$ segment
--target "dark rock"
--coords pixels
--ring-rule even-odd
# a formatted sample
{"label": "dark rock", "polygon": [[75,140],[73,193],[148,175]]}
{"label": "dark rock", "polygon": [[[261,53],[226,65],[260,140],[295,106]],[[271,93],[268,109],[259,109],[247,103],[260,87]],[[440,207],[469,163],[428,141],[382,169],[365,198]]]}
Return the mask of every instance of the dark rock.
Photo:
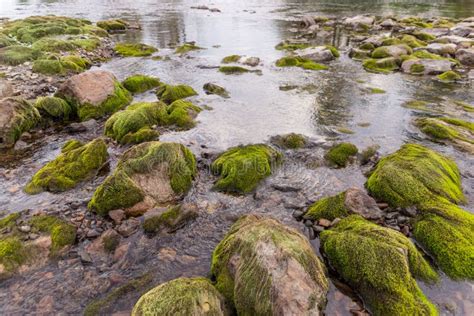
{"label": "dark rock", "polygon": [[415,217],[417,215],[417,211],[416,207],[412,206],[404,208],[403,209],[402,207],[400,211],[403,215],[411,217]]}
{"label": "dark rock", "polygon": [[294,211],[296,212],[292,212],[294,213],[292,214],[295,219],[299,221],[300,220],[301,220],[304,214],[304,212],[302,211]]}

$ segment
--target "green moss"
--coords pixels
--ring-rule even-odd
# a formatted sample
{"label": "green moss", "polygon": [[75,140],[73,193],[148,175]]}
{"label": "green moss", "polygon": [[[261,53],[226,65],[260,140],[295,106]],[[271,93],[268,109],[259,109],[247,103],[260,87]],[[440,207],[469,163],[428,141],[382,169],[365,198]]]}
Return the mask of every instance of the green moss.
{"label": "green moss", "polygon": [[96,190],[89,204],[89,208],[101,215],[106,215],[111,210],[130,207],[143,200],[145,195],[141,188],[133,179],[134,174],[145,174],[156,173],[157,168],[161,168],[158,175],[162,174],[168,177],[172,190],[177,194],[184,194],[190,189],[193,179],[196,173],[196,162],[194,156],[191,151],[181,144],[173,143],[148,142],[137,145],[126,151],[120,160],[115,170]]}
{"label": "green moss", "polygon": [[39,73],[47,75],[56,75],[56,74],[60,75],[65,73],[65,70],[62,64],[59,60],[44,59],[40,59],[35,61],[32,68],[33,72]]}
{"label": "green moss", "polygon": [[469,112],[474,112],[474,106],[471,105],[465,102],[458,100],[453,100],[454,104],[462,108],[464,111]]}
{"label": "green moss", "polygon": [[430,104],[428,102],[419,100],[412,100],[405,102],[403,105],[404,107],[417,110],[427,110],[427,106]]}
{"label": "green moss", "polygon": [[378,88],[370,88],[370,90],[369,90],[371,94],[382,94],[386,93],[386,91],[382,89]]}
{"label": "green moss", "polygon": [[230,98],[228,91],[224,88],[215,84],[211,83],[206,83],[205,85],[204,83],[203,89],[206,93],[207,94],[213,94],[218,95],[224,98]]}
{"label": "green moss", "polygon": [[412,64],[410,68],[410,72],[413,74],[420,74],[424,73],[425,69],[424,65],[423,64],[419,64],[415,63],[413,64]]}
{"label": "green moss", "polygon": [[307,43],[293,43],[285,41],[280,43],[275,47],[278,50],[282,50],[293,51],[306,48],[311,47],[311,44]]}
{"label": "green moss", "polygon": [[153,273],[148,273],[130,281],[125,284],[115,288],[111,290],[111,292],[104,297],[100,299],[95,299],[87,305],[84,311],[84,316],[96,316],[106,314],[110,314],[112,309],[118,304],[122,302],[123,298],[128,294],[144,293],[150,286],[153,280]]}
{"label": "green moss", "polygon": [[436,139],[442,140],[453,139],[458,138],[459,134],[456,130],[440,122],[436,119],[424,118],[420,118],[415,121],[415,125],[419,127],[422,132]]}
{"label": "green moss", "polygon": [[436,36],[433,35],[425,32],[419,31],[415,31],[413,34],[415,37],[422,41],[432,41],[436,39]]}
{"label": "green moss", "polygon": [[[369,51],[373,51],[375,49],[375,45],[369,42],[368,42],[361,44],[359,47],[359,49]],[[385,44],[382,46],[390,45],[392,44]]]}
{"label": "green moss", "polygon": [[24,62],[31,61],[37,58],[41,55],[41,52],[34,50],[31,48],[23,46],[14,45],[6,47],[0,49],[0,63],[15,66],[24,63]]}
{"label": "green moss", "polygon": [[182,129],[188,129],[194,127],[195,123],[193,117],[202,110],[201,109],[188,101],[182,100],[175,100],[168,108],[168,123],[176,126]]}
{"label": "green moss", "polygon": [[209,280],[200,277],[194,278],[179,278],[162,284],[143,295],[135,305],[132,312],[132,316],[151,315],[199,315],[220,316],[226,314],[225,307],[222,295],[213,287]]}
{"label": "green moss", "polygon": [[438,276],[414,245],[402,234],[393,230],[379,226],[368,221],[357,215],[353,215],[341,220],[333,229],[323,231],[320,236],[323,250],[331,265],[341,277],[346,282],[360,294],[371,312],[375,315],[438,315],[436,307],[427,299],[418,286],[414,278],[418,278],[431,282],[437,280]]}
{"label": "green moss", "polygon": [[153,53],[158,51],[157,49],[149,45],[144,44],[140,43],[119,43],[117,44],[116,44],[114,49],[116,53],[123,57],[143,57],[152,55]]}
{"label": "green moss", "polygon": [[144,142],[156,140],[158,140],[160,134],[158,131],[154,130],[149,127],[143,127],[136,132],[127,134],[121,139],[121,143],[124,144],[138,144]]}
{"label": "green moss", "polygon": [[[261,250],[270,247],[274,247],[279,260],[294,260],[313,282],[321,288],[323,293],[305,293],[314,299],[314,305],[309,308],[315,308],[328,288],[328,283],[324,271],[324,267],[314,252],[307,239],[296,231],[281,224],[274,219],[248,215],[239,219],[231,228],[215,249],[212,256],[211,273],[216,282],[215,286],[225,297],[228,301],[233,303],[238,315],[270,315],[275,314],[273,296],[274,291],[278,291],[274,282],[278,282],[278,277],[272,274],[273,270],[264,264],[270,255]],[[297,300],[303,302],[304,298],[298,296]],[[270,246],[263,247],[264,243]]]}
{"label": "green moss", "polygon": [[28,261],[29,255],[28,250],[25,246],[23,242],[17,237],[13,236],[2,238],[0,240],[0,264],[4,266],[5,270],[8,272],[12,272],[16,269],[23,264]]}
{"label": "green moss", "polygon": [[83,181],[94,175],[106,162],[108,158],[107,147],[104,141],[99,138],[87,144],[70,150],[63,150],[61,154],[54,160],[48,163],[35,174],[25,188],[25,192],[29,194],[36,194],[43,191],[58,192],[62,192],[73,188]]}
{"label": "green moss", "polygon": [[459,65],[459,61],[455,59],[451,58],[446,58],[436,54],[431,53],[425,50],[416,50],[410,57],[412,58],[417,57],[415,58],[424,59],[443,60],[447,60],[457,65]]}
{"label": "green moss", "polygon": [[158,98],[163,102],[167,104],[170,104],[177,100],[184,99],[198,94],[193,88],[187,85],[172,85],[164,84],[159,87],[156,93]]}
{"label": "green moss", "polygon": [[68,41],[77,47],[81,48],[87,51],[93,51],[98,48],[101,44],[101,40],[97,38],[93,37],[89,38],[73,38]]}
{"label": "green moss", "polygon": [[423,41],[418,39],[414,36],[410,35],[404,35],[401,40],[402,42],[406,44],[412,48],[416,48],[423,47],[427,46],[427,43]]}
{"label": "green moss", "polygon": [[276,66],[281,67],[298,67],[309,70],[327,70],[328,68],[327,66],[320,64],[317,63],[308,59],[300,58],[302,57],[296,57],[288,56],[280,59],[276,61]]}
{"label": "green moss", "polygon": [[241,56],[239,55],[229,55],[231,56],[227,56],[222,59],[221,63],[227,64],[230,63],[234,63],[238,62],[241,58]]}
{"label": "green moss", "polygon": [[446,117],[442,117],[444,118],[440,118],[440,120],[451,125],[452,125],[464,128],[470,131],[470,132],[474,132],[474,123],[473,123],[459,119]]}
{"label": "green moss", "polygon": [[391,206],[398,207],[405,207],[415,205],[419,205],[425,201],[429,201],[434,197],[440,196],[456,203],[465,201],[461,186],[461,180],[458,168],[453,161],[423,146],[414,144],[407,144],[395,153],[381,159],[368,179],[366,186],[370,194],[376,198],[388,202]]}
{"label": "green moss", "polygon": [[379,147],[378,145],[373,145],[375,146],[370,146],[361,152],[361,164],[364,165],[368,163],[371,159],[371,158],[375,156]]}
{"label": "green moss", "polygon": [[64,247],[70,245],[74,244],[76,237],[76,228],[75,226],[64,221],[57,217],[48,215],[39,215],[41,216],[36,216],[30,219],[30,225],[39,231],[47,233],[51,235],[51,251],[53,255]]}
{"label": "green moss", "polygon": [[50,55],[40,59],[34,60],[32,68],[33,72],[39,73],[47,75],[63,75],[67,73],[79,73],[85,70],[91,66],[91,64],[89,60],[76,55],[69,55],[60,57],[55,55]]}
{"label": "green moss", "polygon": [[45,37],[35,42],[31,47],[33,49],[38,51],[47,52],[53,52],[70,51],[74,50],[78,47],[69,41],[60,39],[53,38],[49,38]]}
{"label": "green moss", "polygon": [[20,218],[20,213],[12,213],[0,219],[0,230],[2,230],[7,227],[11,229],[12,228],[16,225],[16,220]]}
{"label": "green moss", "polygon": [[160,230],[163,225],[172,225],[174,220],[178,218],[180,214],[180,206],[175,206],[170,208],[166,211],[159,215],[147,218],[145,220],[142,225],[145,232],[150,233],[156,233]]}
{"label": "green moss", "polygon": [[445,82],[452,82],[457,81],[462,79],[462,78],[460,74],[454,71],[447,71],[437,76],[438,79]]}
{"label": "green moss", "polygon": [[[382,58],[393,57],[398,57],[396,56],[392,56],[390,51],[390,47],[388,46],[383,46],[376,48],[372,53],[372,58],[378,59]],[[412,49],[408,46],[404,44],[398,44],[400,45],[396,45],[398,49],[402,49],[406,51],[408,55],[412,53]]]}
{"label": "green moss", "polygon": [[376,59],[367,59],[363,62],[363,66],[366,71],[377,73],[389,73],[394,71],[395,70],[399,69],[398,60],[392,57],[386,57],[388,58]]}
{"label": "green moss", "polygon": [[292,133],[288,134],[277,137],[276,142],[277,145],[284,148],[289,149],[297,149],[305,147],[307,143],[307,141],[306,137],[300,134]]}
{"label": "green moss", "polygon": [[120,19],[111,19],[107,20],[102,20],[97,22],[96,25],[101,28],[109,32],[125,31],[128,27],[128,23]]}
{"label": "green moss", "polygon": [[144,75],[134,75],[125,79],[122,83],[123,86],[129,91],[133,93],[142,93],[154,88],[158,87],[160,84],[160,82],[158,78],[148,76]]}
{"label": "green moss", "polygon": [[389,37],[391,38],[386,38],[382,40],[382,46],[398,45],[404,43],[401,40],[395,37]]}
{"label": "green moss", "polygon": [[356,146],[350,143],[341,143],[333,146],[325,155],[325,159],[331,163],[339,167],[345,167],[350,158],[354,156],[359,152]]}
{"label": "green moss", "polygon": [[201,50],[202,48],[198,46],[197,46],[193,43],[186,43],[176,48],[175,53],[178,54],[182,55],[194,50]]}
{"label": "green moss", "polygon": [[120,243],[120,235],[116,234],[112,235],[108,235],[104,236],[102,240],[102,244],[105,250],[110,253],[114,252]]}
{"label": "green moss", "polygon": [[419,17],[409,17],[402,19],[400,22],[405,25],[408,26],[415,26],[423,28],[432,28],[434,24],[430,23],[426,22],[426,21]]}
{"label": "green moss", "polygon": [[17,43],[18,42],[14,39],[4,34],[0,34],[0,48],[1,48],[9,46],[16,45]]}
{"label": "green moss", "polygon": [[221,66],[220,68],[219,66],[219,71],[223,73],[228,75],[231,74],[240,74],[250,72],[250,70],[246,68],[238,66]]}
{"label": "green moss", "polygon": [[64,100],[56,97],[40,97],[35,101],[35,106],[43,117],[52,118],[50,119],[61,121],[67,121],[74,117],[74,112],[70,105]]}
{"label": "green moss", "polygon": [[339,58],[340,57],[340,53],[338,49],[335,47],[330,45],[326,45],[326,48],[330,50],[332,54],[335,58]]}
{"label": "green moss", "polygon": [[7,111],[7,110],[12,112],[8,124],[0,127],[0,148],[6,148],[13,147],[15,143],[23,133],[28,131],[37,125],[40,119],[40,115],[38,111],[34,106],[24,99],[11,97],[1,100],[1,104],[3,104],[2,110]]}
{"label": "green moss", "polygon": [[345,192],[344,192],[337,195],[328,197],[321,199],[310,206],[304,216],[305,219],[310,219],[316,221],[320,219],[326,219],[331,221],[337,218],[342,218],[348,216],[349,212],[345,206]]}
{"label": "green moss", "polygon": [[212,163],[211,168],[213,172],[221,176],[219,180],[215,184],[214,188],[221,191],[238,193],[243,194],[248,193],[254,190],[262,180],[269,176],[273,170],[282,158],[279,152],[266,145],[259,144],[255,145],[240,146],[232,148],[223,153]]}

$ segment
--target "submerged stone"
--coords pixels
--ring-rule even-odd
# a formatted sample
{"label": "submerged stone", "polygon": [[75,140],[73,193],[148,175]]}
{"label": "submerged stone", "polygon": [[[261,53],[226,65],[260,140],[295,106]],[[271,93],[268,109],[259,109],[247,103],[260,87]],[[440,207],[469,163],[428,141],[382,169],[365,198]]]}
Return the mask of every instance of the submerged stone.
{"label": "submerged stone", "polygon": [[143,212],[153,207],[157,204],[171,203],[180,200],[190,188],[196,172],[196,165],[195,158],[191,151],[181,144],[173,143],[163,143],[154,141],[140,144],[133,147],[124,153],[113,173],[97,188],[89,204],[89,208],[101,215],[106,215],[109,211],[117,209],[132,209],[133,213]]}
{"label": "submerged stone", "polygon": [[243,194],[249,193],[255,189],[262,180],[269,176],[281,160],[281,153],[266,145],[260,144],[255,145],[250,145],[231,148],[223,153],[212,163],[211,168],[214,173],[220,175],[220,179],[216,182],[214,188],[221,191]]}
{"label": "submerged stone", "polygon": [[320,315],[325,303],[328,286],[324,266],[315,254],[307,239],[299,233],[294,230],[284,226],[274,219],[252,215],[248,215],[239,219],[231,228],[222,241],[218,244],[213,253],[211,271],[212,275],[216,280],[216,287],[233,306],[238,315]]}
{"label": "submerged stone", "polygon": [[13,147],[22,134],[33,128],[40,120],[40,115],[36,108],[25,99],[11,97],[0,100],[0,149],[9,148]]}
{"label": "submerged stone", "polygon": [[29,194],[36,194],[43,191],[58,192],[62,192],[73,188],[83,181],[95,175],[100,168],[106,163],[108,158],[107,147],[104,141],[99,138],[84,145],[80,141],[73,140],[69,141],[63,146],[61,154],[54,160],[48,163],[35,174],[25,188],[25,192]]}
{"label": "submerged stone", "polygon": [[194,50],[199,50],[204,49],[198,46],[196,46],[194,42],[189,42],[191,43],[186,43],[176,48],[175,53],[178,54],[182,55]]}
{"label": "submerged stone", "polygon": [[239,55],[231,55],[224,57],[221,62],[222,63],[226,64],[231,63],[237,63],[241,58],[241,56]]}
{"label": "submerged stone", "polygon": [[46,233],[50,234],[51,238],[51,252],[53,255],[65,247],[74,244],[76,239],[76,227],[55,216],[47,215],[41,215],[32,217],[29,222],[33,228]]}
{"label": "submerged stone", "polygon": [[308,141],[306,137],[304,135],[293,133],[292,133],[284,135],[280,135],[273,137],[273,142],[280,147],[287,149],[297,149],[302,148],[306,146]]}
{"label": "submerged stone", "polygon": [[116,79],[114,75],[109,72],[101,70],[95,70],[76,75],[70,78],[60,87],[55,96],[66,100],[77,112],[78,118],[83,121],[93,118],[97,118],[113,113],[129,104],[132,98],[130,94]]}
{"label": "submerged stone", "polygon": [[346,282],[357,291],[374,315],[438,315],[436,307],[427,299],[416,283],[415,278],[430,282],[437,280],[438,276],[409,239],[402,234],[391,229],[379,226],[368,221],[357,215],[352,215],[342,220],[331,229],[323,231],[320,236],[323,250],[331,265]]}
{"label": "submerged stone", "polygon": [[317,63],[311,60],[300,57],[296,57],[288,56],[280,59],[276,61],[276,66],[281,67],[297,67],[309,70],[327,70],[328,68],[327,66]]}
{"label": "submerged stone", "polygon": [[145,232],[150,233],[157,233],[161,231],[165,231],[169,233],[175,231],[186,224],[186,222],[198,216],[197,212],[194,210],[186,208],[179,206],[173,206],[168,208],[165,207],[161,208],[156,208],[149,211],[145,214],[145,218],[143,224],[143,228]]}
{"label": "submerged stone", "polygon": [[356,146],[350,143],[341,143],[331,147],[329,151],[325,154],[325,159],[331,163],[339,167],[346,167],[347,164],[350,158],[355,156],[359,152]]}
{"label": "submerged stone", "polygon": [[206,93],[207,94],[213,94],[218,95],[224,98],[230,98],[229,94],[226,89],[216,84],[210,83],[206,83],[205,85],[204,83],[203,89]]}
{"label": "submerged stone", "polygon": [[200,277],[194,278],[179,278],[164,283],[149,291],[141,297],[135,305],[132,312],[132,316],[157,315],[183,315],[204,316],[206,315],[219,316],[229,315],[223,297],[214,287],[209,280]]}
{"label": "submerged stone", "polygon": [[117,54],[123,57],[144,57],[149,56],[158,51],[159,50],[154,47],[146,44],[140,43],[117,43],[114,49]]}

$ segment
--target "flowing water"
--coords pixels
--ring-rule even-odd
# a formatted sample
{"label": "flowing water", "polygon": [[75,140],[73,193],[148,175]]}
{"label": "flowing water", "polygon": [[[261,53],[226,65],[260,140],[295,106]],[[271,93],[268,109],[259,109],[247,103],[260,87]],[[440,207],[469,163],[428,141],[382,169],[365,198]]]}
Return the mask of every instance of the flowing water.
{"label": "flowing water", "polygon": [[[473,104],[474,94],[471,84],[446,85],[431,80],[399,74],[386,75],[366,73],[359,63],[351,60],[344,54],[330,65],[329,71],[309,72],[297,68],[279,69],[273,63],[285,53],[274,49],[275,45],[292,35],[293,23],[303,15],[351,16],[364,13],[432,16],[465,17],[474,16],[474,1],[356,1],[344,0],[322,1],[227,1],[87,0],[78,1],[68,0],[0,0],[0,16],[13,19],[36,15],[53,14],[87,18],[93,21],[111,18],[121,18],[141,25],[141,29],[115,36],[117,40],[144,42],[160,49],[159,55],[172,57],[168,59],[132,58],[114,59],[100,67],[112,72],[121,80],[132,74],[139,73],[156,76],[166,83],[192,85],[200,94],[192,100],[209,108],[198,116],[198,125],[189,131],[165,133],[160,140],[180,142],[190,147],[196,155],[218,152],[239,144],[267,142],[271,136],[293,132],[309,136],[316,143],[331,139],[349,141],[361,148],[379,144],[382,155],[393,152],[406,142],[419,142],[450,156],[457,162],[463,175],[463,187],[470,202],[465,208],[474,212],[474,158],[453,148],[428,142],[411,123],[418,113],[401,106],[412,99],[440,103],[458,99]],[[147,248],[150,252],[130,253],[118,272],[127,279],[152,271],[155,284],[183,275],[204,275],[208,274],[211,251],[236,217],[251,211],[273,215],[289,225],[304,229],[291,218],[292,206],[303,207],[323,196],[337,193],[352,186],[362,187],[365,180],[362,170],[355,166],[340,170],[325,168],[308,168],[301,157],[290,156],[282,167],[252,197],[233,197],[211,191],[213,177],[202,171],[187,199],[195,201],[206,211],[194,223],[170,236],[149,239],[143,236],[136,236],[133,242],[137,249]],[[73,276],[70,269],[57,265],[7,281],[0,292],[0,309],[7,313],[34,312],[45,291],[54,293],[54,312],[78,314],[89,300],[107,293],[113,286],[107,281],[112,271],[103,268],[78,266]],[[66,201],[77,200],[85,203],[103,177],[68,193],[57,195],[45,193],[30,198],[19,190],[40,166],[58,154],[60,146],[72,135],[57,133],[38,140],[31,151],[0,168],[9,175],[0,185],[0,208],[10,212],[22,210],[63,206],[67,209]],[[443,314],[467,315],[474,310],[474,284],[467,282],[454,282],[444,277],[440,284],[433,286],[421,285],[429,298],[438,305]],[[255,56],[262,58],[261,74],[251,73],[238,76],[227,76],[216,71],[221,59],[232,54]],[[358,305],[332,285],[326,315],[350,315],[350,309]],[[193,52],[187,57],[172,55],[173,47],[187,41],[193,41],[205,49]],[[227,88],[231,99],[205,95],[201,88],[208,81]],[[348,38],[343,34],[336,34],[328,40],[343,52],[347,49]],[[113,311],[129,310],[138,296],[132,294],[129,300],[116,305]],[[282,183],[300,188],[299,192],[281,192],[273,187]],[[221,9],[220,13],[190,9],[197,4]],[[94,132],[73,137],[89,139],[102,133],[100,127]],[[369,86],[386,90],[386,94],[369,94],[366,90]],[[175,256],[172,260],[163,257],[163,249],[173,249]],[[282,91],[279,87],[289,85],[301,87],[290,91]],[[138,97],[144,100],[155,100],[154,94],[150,93]],[[121,153],[121,149],[111,148],[113,160]],[[353,134],[337,133],[339,128],[351,129]],[[472,121],[474,117],[464,114],[463,119]],[[317,157],[322,156],[322,149],[313,153]],[[45,280],[48,271],[54,274]],[[313,246],[318,250],[316,239]]]}

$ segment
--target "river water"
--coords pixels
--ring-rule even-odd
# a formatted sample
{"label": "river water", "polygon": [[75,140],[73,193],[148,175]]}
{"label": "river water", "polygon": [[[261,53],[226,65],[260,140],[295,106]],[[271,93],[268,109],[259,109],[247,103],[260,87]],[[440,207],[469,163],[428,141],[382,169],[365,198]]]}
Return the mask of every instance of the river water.
{"label": "river water", "polygon": [[[329,71],[309,72],[296,68],[281,69],[274,66],[274,62],[285,54],[275,49],[275,45],[292,35],[291,31],[294,21],[306,14],[333,16],[352,16],[356,14],[443,16],[460,18],[474,16],[474,1],[374,1],[335,0],[331,1],[231,1],[81,0],[0,0],[0,17],[14,18],[50,14],[82,17],[94,21],[111,18],[120,18],[140,24],[141,29],[116,36],[118,40],[144,42],[160,49],[159,54],[172,58],[160,61],[147,58],[114,59],[100,67],[113,72],[120,79],[136,73],[153,75],[168,83],[184,83],[193,87],[201,94],[192,101],[210,108],[199,115],[197,126],[189,131],[167,133],[159,138],[164,141],[176,141],[186,144],[198,155],[204,151],[217,152],[239,144],[266,142],[271,136],[293,132],[309,136],[316,142],[331,139],[349,141],[361,148],[379,144],[382,155],[393,152],[406,142],[422,143],[452,157],[458,164],[463,175],[463,185],[470,203],[464,208],[474,212],[474,157],[449,147],[427,141],[411,123],[418,113],[401,106],[408,100],[423,100],[436,103],[460,100],[473,104],[474,92],[470,83],[447,85],[432,80],[398,74],[385,75],[368,73],[356,62],[347,57],[347,38],[343,35],[333,36],[331,42],[343,52],[340,59],[331,63]],[[365,179],[361,170],[355,167],[338,170],[325,168],[311,169],[304,166],[287,164],[263,186],[261,199],[255,203],[252,197],[236,198],[209,191],[213,180],[203,174],[189,196],[206,208],[206,213],[184,231],[179,231],[173,236],[151,241],[137,240],[157,249],[172,248],[179,254],[197,257],[196,261],[167,264],[158,258],[149,258],[160,251],[154,250],[148,255],[136,254],[134,269],[124,268],[121,274],[133,278],[148,270],[154,271],[156,284],[181,275],[207,275],[211,251],[237,216],[252,211],[273,215],[288,224],[300,228],[291,218],[291,213],[281,205],[301,198],[305,204],[324,196],[337,193],[352,186],[362,187]],[[0,166],[0,171],[10,169],[15,176],[0,184],[0,208],[12,212],[24,209],[55,205],[72,196],[87,201],[100,179],[88,186],[63,195],[43,194],[31,197],[10,188],[24,185],[39,167],[57,154],[62,143],[71,136],[57,134],[40,141],[31,156],[21,158],[14,165]],[[23,313],[31,310],[40,299],[37,291],[57,291],[56,300],[71,300],[66,304],[55,303],[55,312],[77,314],[92,297],[107,294],[108,288],[87,293],[64,289],[67,278],[61,269],[48,268],[58,274],[49,283],[41,280],[38,273],[8,282],[8,293],[0,294],[0,310]],[[440,284],[430,287],[422,285],[429,298],[437,304],[443,314],[467,315],[474,310],[474,284],[466,282],[454,282],[444,277]],[[223,57],[232,54],[261,57],[262,75],[251,73],[238,76],[227,76],[214,69]],[[330,315],[349,315],[355,303],[332,286],[326,313]],[[205,49],[193,52],[187,57],[172,56],[173,47],[187,41],[193,41]],[[204,95],[202,85],[211,81],[226,88],[231,95],[230,99]],[[272,182],[289,182],[304,188],[299,195],[269,191]],[[190,9],[198,4],[220,9],[221,13]],[[366,90],[372,86],[386,90],[386,94],[369,94]],[[304,87],[283,92],[279,87],[288,85]],[[119,305],[116,310],[128,310],[134,301]],[[151,93],[140,96],[140,100],[155,100]],[[351,129],[352,134],[339,133],[340,128]],[[473,121],[473,117],[464,113],[462,119]],[[87,271],[102,278],[104,273]],[[14,293],[25,296],[20,300]],[[10,308],[6,307],[13,298]]]}

